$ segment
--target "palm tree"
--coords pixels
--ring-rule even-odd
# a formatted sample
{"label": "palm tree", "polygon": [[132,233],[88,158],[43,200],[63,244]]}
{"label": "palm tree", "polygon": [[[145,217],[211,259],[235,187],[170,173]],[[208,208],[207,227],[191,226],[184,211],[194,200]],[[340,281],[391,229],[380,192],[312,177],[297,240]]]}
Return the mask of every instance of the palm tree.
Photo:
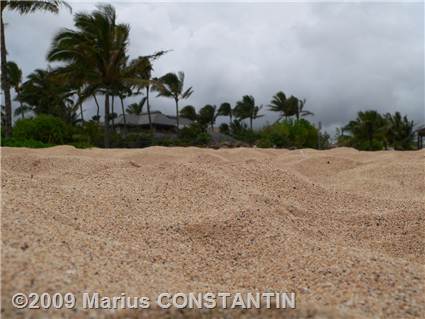
{"label": "palm tree", "polygon": [[344,130],[351,132],[354,146],[358,148],[371,150],[381,147],[387,144],[386,136],[389,126],[387,120],[383,117],[376,111],[372,110],[363,112],[361,110],[358,114],[357,119],[348,123],[344,128]]}
{"label": "palm tree", "polygon": [[221,104],[217,112],[217,115],[220,116],[229,116],[229,126],[231,122],[232,124],[232,118],[233,112],[230,103],[228,103],[226,102]]}
{"label": "palm tree", "polygon": [[179,100],[189,98],[193,92],[192,86],[185,90],[183,89],[184,85],[184,79],[185,77],[183,72],[178,72],[178,74],[174,73],[168,73],[161,77],[154,87],[157,92],[158,90],[158,96],[173,98],[175,102],[176,108],[176,117],[177,129],[179,129],[179,108],[178,104]]}
{"label": "palm tree", "polygon": [[5,133],[6,137],[10,137],[12,130],[12,108],[10,92],[10,83],[7,74],[7,54],[5,34],[5,26],[3,18],[3,13],[5,9],[16,11],[20,14],[27,14],[39,10],[48,11],[56,14],[62,4],[71,10],[71,7],[66,2],[59,0],[34,0],[30,1],[8,0],[0,0],[0,28],[1,38],[0,42],[1,60],[1,82],[5,97]]}
{"label": "palm tree", "polygon": [[200,124],[205,126],[209,124],[211,126],[212,132],[214,129],[214,125],[216,118],[217,114],[216,113],[216,106],[214,105],[210,105],[208,104],[199,110],[199,118]]}
{"label": "palm tree", "polygon": [[[22,106],[22,101],[19,100],[19,95],[21,87],[22,77],[22,72],[21,70],[16,63],[12,61],[8,61],[6,67],[7,72],[7,76],[9,83],[10,86],[14,88],[16,95],[15,101],[17,99],[20,103],[21,108]],[[24,115],[24,113],[19,112],[19,115]],[[2,87],[4,90],[3,86]]]}
{"label": "palm tree", "polygon": [[312,115],[314,115],[314,113],[310,111],[306,110],[303,109],[306,103],[306,99],[296,99],[298,100],[298,104],[296,112],[296,117],[298,121],[301,115],[301,117]]}
{"label": "palm tree", "polygon": [[131,61],[128,70],[128,75],[127,77],[129,82],[140,89],[145,89],[146,97],[146,102],[149,124],[151,132],[153,128],[152,124],[150,104],[149,94],[151,89],[152,85],[156,83],[156,79],[152,79],[152,72],[153,70],[152,61],[158,58],[164,54],[169,51],[161,51],[149,56],[142,56],[135,59]]}
{"label": "palm tree", "polygon": [[280,91],[274,95],[271,101],[269,106],[269,110],[275,112],[279,112],[280,116],[276,122],[279,122],[283,117],[287,118],[289,113],[287,109],[286,96],[282,91]]}
{"label": "palm tree", "polygon": [[105,95],[105,121],[104,119],[105,136],[104,143],[107,148],[110,144],[110,130],[109,126],[110,114],[110,96],[113,95],[114,88],[119,87],[122,80],[122,71],[127,62],[127,52],[129,32],[129,26],[125,24],[117,24],[116,13],[114,8],[110,5],[100,5],[97,9],[90,14],[86,13],[79,13],[74,16],[74,23],[77,30],[63,29],[56,35],[53,41],[52,46],[48,54],[48,61],[55,61],[64,62],[71,66],[77,64],[86,69],[86,78],[91,80],[86,82],[89,88],[85,89],[89,92],[99,92]]}
{"label": "palm tree", "polygon": [[389,113],[384,116],[388,122],[389,126],[387,134],[387,138],[390,145],[391,145],[397,150],[401,150],[412,149],[412,146],[414,134],[413,128],[415,124],[411,121],[408,120],[407,116],[402,117],[399,111],[393,115]]}
{"label": "palm tree", "polygon": [[37,69],[29,75],[28,74],[27,81],[23,83],[20,89],[18,98],[21,103],[24,103],[32,107],[32,111],[37,114],[50,114],[61,118],[65,121],[70,123],[75,122],[75,113],[78,109],[78,105],[72,98],[73,90],[65,84],[61,82],[60,78],[58,79],[56,74],[49,70]]}
{"label": "palm tree", "polygon": [[17,108],[15,110],[14,115],[17,116],[21,116],[22,119],[26,118],[25,117],[25,113],[32,111],[32,108],[28,105],[22,104],[21,102],[21,105]]}
{"label": "palm tree", "polygon": [[141,115],[143,111],[143,107],[146,101],[147,101],[147,97],[143,97],[141,101],[138,103],[133,103],[127,106],[126,112],[129,114],[140,115]]}
{"label": "palm tree", "polygon": [[192,121],[196,121],[198,118],[198,114],[197,116],[196,110],[192,105],[188,105],[184,107],[180,110],[180,116],[191,120]]}
{"label": "palm tree", "polygon": [[235,107],[233,111],[234,115],[240,120],[243,120],[249,118],[250,122],[250,128],[252,131],[253,125],[253,120],[255,119],[264,116],[258,114],[259,112],[262,108],[262,106],[259,107],[255,105],[255,101],[254,97],[249,95],[244,95],[246,96],[243,96],[242,100],[237,102]]}
{"label": "palm tree", "polygon": [[19,94],[19,92],[22,80],[22,71],[16,63],[12,61],[8,61],[6,67],[8,80],[11,87],[15,90],[16,94]]}
{"label": "palm tree", "polygon": [[312,113],[308,111],[301,111],[305,103],[305,100],[301,101],[294,96],[290,96],[288,99],[282,91],[278,91],[273,97],[269,105],[269,110],[275,112],[279,112],[280,116],[276,122],[279,122],[284,116],[286,120],[291,116],[296,116],[298,120],[300,115],[311,115]]}

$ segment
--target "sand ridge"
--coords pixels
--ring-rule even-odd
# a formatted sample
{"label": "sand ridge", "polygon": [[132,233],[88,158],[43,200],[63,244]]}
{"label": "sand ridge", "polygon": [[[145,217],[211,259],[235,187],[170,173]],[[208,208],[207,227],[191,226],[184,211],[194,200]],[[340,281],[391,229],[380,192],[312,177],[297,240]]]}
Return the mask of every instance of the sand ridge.
{"label": "sand ridge", "polygon": [[[310,150],[283,150],[243,148],[214,150],[210,149],[153,147],[139,150],[103,149],[78,150],[68,145],[45,149],[2,148],[2,308],[9,317],[25,316],[11,307],[10,298],[16,292],[65,292],[98,291],[105,295],[118,295],[122,292],[133,296],[155,295],[161,292],[250,291],[295,291],[300,309],[287,315],[299,318],[308,317],[308,309],[318,309],[317,317],[400,318],[420,318],[425,316],[425,182],[425,151],[399,152],[362,152],[346,148],[324,151]],[[83,316],[83,312],[76,311],[65,316]],[[273,317],[272,313],[262,312],[261,317]]]}

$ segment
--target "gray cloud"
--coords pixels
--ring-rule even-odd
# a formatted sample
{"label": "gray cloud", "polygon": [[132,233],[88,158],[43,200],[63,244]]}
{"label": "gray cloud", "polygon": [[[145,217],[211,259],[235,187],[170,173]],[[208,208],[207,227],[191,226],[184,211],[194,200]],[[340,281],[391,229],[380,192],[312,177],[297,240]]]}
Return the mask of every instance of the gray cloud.
{"label": "gray cloud", "polygon": [[[267,105],[273,94],[279,90],[307,99],[306,108],[317,114],[310,119],[316,122],[320,121],[330,130],[347,122],[360,110],[375,109],[385,113],[399,110],[418,122],[424,122],[424,3],[401,4],[365,3],[315,3],[311,4],[275,3],[264,4],[258,3],[160,3],[115,3],[119,20],[131,25],[130,56],[135,57],[163,49],[173,49],[155,64],[156,75],[182,70],[186,73],[186,83],[196,91],[191,98],[181,104],[192,104],[199,108],[206,104],[219,104],[227,100],[233,104],[244,94],[253,94],[259,104]],[[58,15],[39,13],[22,17],[14,13],[6,13],[9,59],[16,61],[27,74],[37,67],[46,67],[45,55],[55,32],[62,27],[72,27],[72,16],[65,11]],[[175,110],[171,101],[159,98],[152,101],[153,107],[172,114]],[[94,3],[73,3],[74,11],[94,9]],[[258,125],[273,121],[276,116],[267,112],[266,116],[258,121]],[[94,113],[94,106],[87,102],[85,111],[89,114]]]}

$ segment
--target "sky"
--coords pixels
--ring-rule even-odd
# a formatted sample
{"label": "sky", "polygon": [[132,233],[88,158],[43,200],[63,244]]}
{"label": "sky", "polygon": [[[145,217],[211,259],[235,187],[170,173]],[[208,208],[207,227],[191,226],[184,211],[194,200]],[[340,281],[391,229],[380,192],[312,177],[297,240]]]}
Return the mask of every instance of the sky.
{"label": "sky", "polygon": [[[193,105],[198,109],[206,104],[219,105],[224,102],[230,102],[233,106],[244,94],[254,95],[257,105],[263,105],[262,112],[265,116],[255,122],[256,127],[275,122],[278,115],[267,110],[273,95],[279,91],[307,100],[305,108],[315,114],[308,119],[316,124],[321,122],[323,129],[331,133],[356,117],[357,111],[373,109],[384,113],[398,111],[420,124],[425,123],[424,78],[424,3],[333,2],[285,3],[225,3],[219,2],[159,3],[111,1],[115,7],[119,22],[129,24],[131,28],[129,54],[132,58],[162,50],[172,50],[154,64],[154,76],[160,76],[168,72],[184,71],[186,87],[193,86],[194,93],[189,99],[182,101],[180,105]],[[48,64],[45,58],[53,36],[63,27],[73,28],[73,15],[64,9],[60,14],[40,13],[22,16],[12,12],[5,13],[8,59],[17,62],[25,76],[37,68],[46,68]],[[152,108],[174,116],[175,109],[173,100],[152,97]],[[70,2],[74,12],[93,11],[97,2]],[[84,104],[86,118],[94,114],[96,108],[91,100]],[[126,104],[141,100],[139,96],[127,99]],[[220,118],[217,123],[226,122],[227,118]]]}

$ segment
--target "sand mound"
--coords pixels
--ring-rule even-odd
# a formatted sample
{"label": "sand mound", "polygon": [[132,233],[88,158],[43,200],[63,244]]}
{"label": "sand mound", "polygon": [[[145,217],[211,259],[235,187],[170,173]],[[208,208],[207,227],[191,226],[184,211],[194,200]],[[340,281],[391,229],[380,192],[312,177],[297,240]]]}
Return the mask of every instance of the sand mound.
{"label": "sand mound", "polygon": [[[425,313],[425,243],[424,152],[361,152],[351,149],[324,151],[308,150],[212,149],[155,147],[139,150],[81,150],[63,146],[41,150],[2,148],[2,310],[6,317],[21,317],[29,313],[16,311],[11,304],[11,296],[17,292],[100,292],[106,296],[154,296],[162,292],[219,292],[286,291],[297,292],[297,309],[279,313],[275,311],[214,313],[185,312],[168,313],[154,310],[142,313],[113,313],[109,317],[207,317],[253,318],[258,317],[283,318],[422,318]],[[67,317],[86,317],[88,313],[79,309],[60,313]],[[45,318],[46,314],[34,312],[33,317]]]}

